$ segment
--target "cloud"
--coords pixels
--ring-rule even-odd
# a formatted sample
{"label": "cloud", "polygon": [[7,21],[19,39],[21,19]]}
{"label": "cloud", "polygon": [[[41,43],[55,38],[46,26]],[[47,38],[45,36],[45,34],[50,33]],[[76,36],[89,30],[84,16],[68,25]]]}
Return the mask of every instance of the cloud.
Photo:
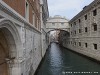
{"label": "cloud", "polygon": [[80,11],[82,10],[82,8],[92,2],[94,0],[48,0],[49,10],[50,16],[58,15],[65,16],[70,19],[74,16]]}

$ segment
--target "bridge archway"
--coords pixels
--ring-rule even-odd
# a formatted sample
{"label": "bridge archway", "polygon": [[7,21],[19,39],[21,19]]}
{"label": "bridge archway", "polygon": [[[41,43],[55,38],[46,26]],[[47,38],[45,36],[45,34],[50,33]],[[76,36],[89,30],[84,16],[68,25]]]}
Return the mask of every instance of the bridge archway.
{"label": "bridge archway", "polygon": [[17,75],[15,74],[14,74],[13,69],[14,67],[12,66],[14,66],[16,62],[15,61],[17,58],[18,50],[20,50],[21,46],[20,47],[21,43],[20,39],[19,34],[16,27],[15,28],[15,24],[9,20],[5,19],[0,19],[0,75]]}
{"label": "bridge archway", "polygon": [[64,31],[69,32],[68,30],[58,29],[51,29],[47,31],[47,34],[51,32],[52,31],[58,31],[56,30],[60,31]]}
{"label": "bridge archway", "polygon": [[[59,43],[59,39],[60,39],[62,38],[60,37],[66,35],[69,37],[70,35],[69,31],[61,29],[51,29],[53,30],[49,30],[47,33],[49,43],[49,45],[51,41],[52,43],[51,38],[52,40],[52,36],[50,36],[50,32],[55,31],[57,31],[57,37],[58,39],[57,39]],[[62,35],[61,35],[61,34],[62,34]]]}

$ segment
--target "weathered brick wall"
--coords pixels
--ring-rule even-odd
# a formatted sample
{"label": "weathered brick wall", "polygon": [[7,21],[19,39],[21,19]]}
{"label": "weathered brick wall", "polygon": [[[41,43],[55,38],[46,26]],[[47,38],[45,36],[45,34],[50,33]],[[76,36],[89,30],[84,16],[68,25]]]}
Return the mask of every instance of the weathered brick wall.
{"label": "weathered brick wall", "polygon": [[[41,22],[40,18],[41,20],[40,15],[40,0],[33,0],[35,1],[31,0],[27,0],[27,1],[29,4],[29,21],[32,25],[33,23],[33,12],[34,10],[35,18],[35,25],[34,26],[39,30],[40,30]],[[26,6],[25,8],[26,1],[24,0],[11,0],[13,1],[9,0],[2,0],[13,9],[18,13],[25,18],[25,10]]]}
{"label": "weathered brick wall", "polygon": [[2,0],[7,4],[17,12],[24,17],[25,17],[25,0],[19,0],[21,1],[17,0]]}
{"label": "weathered brick wall", "polygon": [[[41,20],[40,13],[40,0],[36,0],[32,1],[34,0],[29,0],[29,2],[34,12],[35,16],[35,25],[34,25],[39,31],[40,29],[41,23],[40,25],[41,21],[40,18]],[[32,17],[33,18],[30,14],[31,19],[30,17],[30,22]],[[30,11],[31,13],[31,10]]]}

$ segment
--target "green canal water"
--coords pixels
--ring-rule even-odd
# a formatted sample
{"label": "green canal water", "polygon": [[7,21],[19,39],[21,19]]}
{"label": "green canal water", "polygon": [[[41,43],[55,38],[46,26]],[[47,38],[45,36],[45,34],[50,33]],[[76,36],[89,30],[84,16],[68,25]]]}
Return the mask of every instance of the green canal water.
{"label": "green canal water", "polygon": [[100,75],[100,64],[89,59],[85,57],[71,51],[61,47],[57,44],[56,43],[52,43],[50,47],[49,47],[44,59],[43,60],[41,65],[39,69],[38,70],[36,75]]}

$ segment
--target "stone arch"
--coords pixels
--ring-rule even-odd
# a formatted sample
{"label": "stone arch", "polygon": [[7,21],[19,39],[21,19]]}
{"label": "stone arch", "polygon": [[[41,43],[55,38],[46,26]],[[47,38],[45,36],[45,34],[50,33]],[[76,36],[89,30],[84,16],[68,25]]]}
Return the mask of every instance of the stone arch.
{"label": "stone arch", "polygon": [[[58,34],[59,32],[58,36],[58,39],[61,38],[59,36],[63,33],[61,32],[65,32],[63,34],[63,36],[68,36],[69,38],[70,34],[68,30],[60,29],[51,29],[47,31],[46,36],[47,39],[49,43],[49,45],[51,40],[50,37],[51,37],[50,34],[51,31],[59,31]],[[58,41],[59,41],[60,40],[58,40]]]}
{"label": "stone arch", "polygon": [[1,55],[1,57],[3,60],[2,59],[0,63],[2,63],[1,66],[3,65],[4,68],[3,69],[2,75],[12,75],[15,73],[12,74],[13,65],[17,62],[15,60],[17,59],[18,55],[18,50],[21,50],[21,40],[17,29],[15,25],[12,21],[5,19],[0,19],[0,46],[1,50],[0,51],[3,55]]}
{"label": "stone arch", "polygon": [[61,31],[65,31],[69,33],[69,31],[61,29],[50,29],[52,30],[48,30],[47,33],[47,34],[51,32],[52,31],[58,30]]}

